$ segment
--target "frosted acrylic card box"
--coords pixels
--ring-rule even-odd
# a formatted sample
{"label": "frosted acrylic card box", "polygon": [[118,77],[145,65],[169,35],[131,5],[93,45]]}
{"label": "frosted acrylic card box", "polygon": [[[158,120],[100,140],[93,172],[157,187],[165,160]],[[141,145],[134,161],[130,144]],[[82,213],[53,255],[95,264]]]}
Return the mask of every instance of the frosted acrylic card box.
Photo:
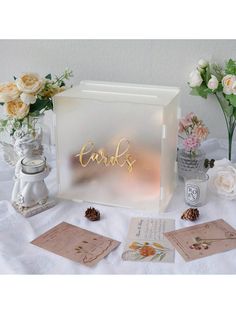
{"label": "frosted acrylic card box", "polygon": [[56,116],[56,132],[57,166],[59,190],[59,197],[79,201],[87,201],[118,206],[145,209],[157,209],[164,210],[174,192],[176,175],[175,171],[177,135],[177,124],[179,89],[174,87],[169,87],[103,82],[83,81],[78,87],[74,87],[54,97],[54,105]]}

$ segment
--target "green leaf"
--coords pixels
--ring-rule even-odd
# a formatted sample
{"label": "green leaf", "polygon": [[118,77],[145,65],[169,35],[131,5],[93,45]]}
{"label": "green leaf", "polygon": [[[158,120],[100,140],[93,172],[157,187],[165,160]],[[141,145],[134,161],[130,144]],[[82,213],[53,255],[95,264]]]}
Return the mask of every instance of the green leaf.
{"label": "green leaf", "polygon": [[227,74],[231,74],[236,75],[236,62],[233,60],[231,59],[230,58],[226,64],[225,73]]}
{"label": "green leaf", "polygon": [[1,120],[1,124],[4,128],[7,124],[8,122],[8,120]]}
{"label": "green leaf", "polygon": [[210,66],[208,65],[206,69],[205,80],[207,84],[208,82],[209,81],[211,77]]}
{"label": "green leaf", "polygon": [[161,262],[162,258],[163,260],[166,255],[165,253],[160,256],[160,260]]}
{"label": "green leaf", "polygon": [[231,105],[227,105],[223,107],[223,109],[227,116],[229,116],[229,117],[233,115],[234,107]]}
{"label": "green leaf", "polygon": [[221,83],[219,83],[217,89],[213,92],[222,92],[223,91],[223,87]]}
{"label": "green leaf", "polygon": [[221,93],[217,93],[217,98],[222,108],[222,109],[227,116],[230,117],[232,116],[234,108],[230,102],[227,98],[228,95],[226,95],[220,92]]}
{"label": "green leaf", "polygon": [[205,84],[203,84],[200,86],[192,88],[191,95],[200,96],[206,99],[208,95],[208,94],[212,94],[212,90],[208,88]]}
{"label": "green leaf", "polygon": [[200,73],[204,83],[202,85],[205,83],[206,86],[211,77],[211,74],[209,64],[205,69],[201,69]]}
{"label": "green leaf", "polygon": [[152,261],[159,259],[160,259],[160,258],[162,254],[160,253],[158,253],[152,257],[151,260]]}
{"label": "green leaf", "polygon": [[35,103],[30,105],[30,110],[31,114],[33,112],[39,112],[43,110],[43,109],[46,110],[52,110],[53,108],[53,104],[51,100],[49,99],[37,99]]}
{"label": "green leaf", "polygon": [[233,107],[236,107],[236,95],[226,95],[225,97]]}
{"label": "green leaf", "polygon": [[224,75],[224,73],[221,66],[217,64],[213,63],[212,65],[211,63],[211,72],[214,76],[215,75],[219,82],[221,81]]}
{"label": "green leaf", "polygon": [[44,77],[47,79],[51,80],[52,79],[52,75],[51,74],[48,74]]}

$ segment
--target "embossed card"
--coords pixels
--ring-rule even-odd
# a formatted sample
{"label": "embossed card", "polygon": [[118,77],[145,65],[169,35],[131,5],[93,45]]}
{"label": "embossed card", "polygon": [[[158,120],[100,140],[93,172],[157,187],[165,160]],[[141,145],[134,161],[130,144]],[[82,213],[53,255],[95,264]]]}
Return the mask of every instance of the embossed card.
{"label": "embossed card", "polygon": [[62,222],[56,226],[46,232],[31,242],[33,244],[56,254],[80,263],[87,266],[93,266],[110,253],[114,249],[121,243],[112,239],[89,231],[68,223]]}
{"label": "embossed card", "polygon": [[157,262],[167,263],[174,262],[175,254],[174,249],[168,240],[164,237],[163,233],[167,231],[174,230],[175,226],[175,221],[172,219],[162,219],[146,218],[141,217],[137,218],[132,218],[130,224],[125,249],[122,255],[122,259],[129,261]]}
{"label": "embossed card", "polygon": [[165,237],[169,240],[179,253],[186,261],[190,261],[218,253],[224,252],[236,248],[236,230],[222,219],[196,225],[178,230],[165,233]]}

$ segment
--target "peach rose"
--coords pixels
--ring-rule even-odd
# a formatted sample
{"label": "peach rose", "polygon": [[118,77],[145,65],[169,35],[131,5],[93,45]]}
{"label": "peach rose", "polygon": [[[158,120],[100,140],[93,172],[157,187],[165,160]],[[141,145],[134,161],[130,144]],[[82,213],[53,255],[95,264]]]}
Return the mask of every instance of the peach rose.
{"label": "peach rose", "polygon": [[22,119],[28,115],[29,111],[29,106],[25,104],[19,99],[5,103],[5,110],[8,116],[10,116],[18,119]]}
{"label": "peach rose", "polygon": [[194,133],[198,139],[202,141],[202,140],[206,139],[209,133],[208,128],[204,126],[201,126],[201,125],[197,127],[196,128],[194,131]]}
{"label": "peach rose", "polygon": [[29,94],[34,94],[38,93],[41,89],[43,87],[44,81],[38,74],[34,73],[24,73],[23,75],[19,77],[16,81],[16,84],[19,90],[24,93]]}
{"label": "peach rose", "polygon": [[8,102],[14,100],[18,98],[20,94],[20,92],[17,87],[15,83],[11,82],[7,82],[7,83],[0,84],[0,102]]}

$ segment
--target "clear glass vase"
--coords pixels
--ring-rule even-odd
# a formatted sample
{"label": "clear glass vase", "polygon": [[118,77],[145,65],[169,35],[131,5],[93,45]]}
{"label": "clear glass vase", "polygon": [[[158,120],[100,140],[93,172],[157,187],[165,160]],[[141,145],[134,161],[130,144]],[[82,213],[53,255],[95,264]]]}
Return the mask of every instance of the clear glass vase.
{"label": "clear glass vase", "polygon": [[196,153],[197,154],[193,155],[183,149],[179,149],[178,152],[177,158],[178,170],[178,174],[180,178],[184,178],[189,176],[190,173],[193,173],[197,171],[204,171],[204,162],[206,158],[206,154],[203,150],[199,149]]}

